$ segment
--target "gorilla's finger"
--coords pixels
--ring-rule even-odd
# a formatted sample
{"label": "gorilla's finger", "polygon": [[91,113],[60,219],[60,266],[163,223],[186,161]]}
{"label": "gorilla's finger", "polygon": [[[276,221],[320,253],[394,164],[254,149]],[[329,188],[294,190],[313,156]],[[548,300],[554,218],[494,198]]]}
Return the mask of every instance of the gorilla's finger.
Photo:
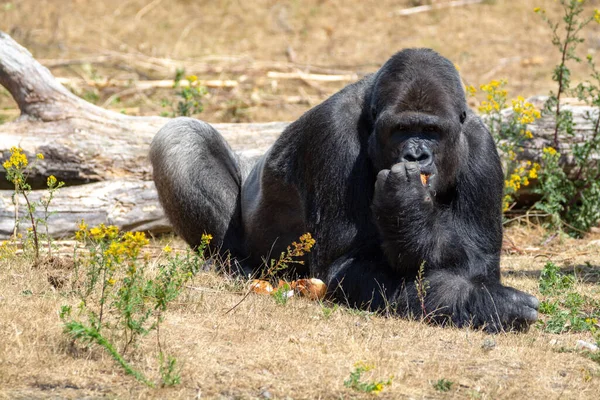
{"label": "gorilla's finger", "polygon": [[420,177],[420,167],[418,163],[416,162],[409,162],[407,163],[406,164],[406,170],[407,176],[409,181],[418,182],[416,181],[421,182]]}
{"label": "gorilla's finger", "polygon": [[385,182],[390,172],[390,170],[386,169],[384,169],[380,171],[377,176],[377,182]]}
{"label": "gorilla's finger", "polygon": [[526,296],[526,302],[527,306],[537,310],[539,309],[539,300],[535,297],[527,294],[523,294]]}
{"label": "gorilla's finger", "polygon": [[379,172],[376,179],[375,190],[375,191],[379,191],[382,190],[387,180],[391,170],[385,169]]}
{"label": "gorilla's finger", "polygon": [[394,174],[399,175],[406,174],[406,167],[407,163],[403,162],[402,163],[398,163],[393,165],[391,169],[391,172]]}
{"label": "gorilla's finger", "polygon": [[527,307],[526,306],[523,310],[522,314],[522,318],[531,323],[537,321],[538,317],[538,313],[535,309]]}

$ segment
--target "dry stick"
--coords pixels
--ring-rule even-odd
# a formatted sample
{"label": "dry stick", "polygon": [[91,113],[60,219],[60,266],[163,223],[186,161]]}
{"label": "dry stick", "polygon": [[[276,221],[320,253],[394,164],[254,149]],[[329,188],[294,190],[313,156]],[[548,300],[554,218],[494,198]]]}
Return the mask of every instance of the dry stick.
{"label": "dry stick", "polygon": [[556,98],[557,100],[555,119],[554,141],[553,143],[555,149],[558,149],[558,135],[559,131],[560,111],[560,99],[563,89],[563,76],[564,66],[566,61],[566,57],[567,47],[569,43],[569,38],[571,23],[567,30],[567,36],[562,53],[562,57],[558,79],[559,86]]}
{"label": "dry stick", "polygon": [[139,22],[143,17],[143,16],[149,12],[159,4],[163,1],[161,0],[155,0],[145,6],[141,9],[138,12],[134,17],[135,21]]}
{"label": "dry stick", "polygon": [[[56,80],[64,85],[76,85],[84,83],[89,86],[101,89],[108,87],[134,87],[140,90],[144,90],[160,88],[173,88],[176,82],[173,80],[142,80],[138,81],[124,80],[114,80],[110,79],[104,80],[93,80],[66,78],[57,77]],[[238,86],[238,82],[235,80],[197,80],[198,84],[212,88],[234,88]],[[178,84],[185,86],[192,85],[188,80],[180,80]]]}
{"label": "dry stick", "polygon": [[250,288],[241,300],[228,310],[224,315],[226,315],[228,314],[238,307],[252,292],[252,288]]}
{"label": "dry stick", "polygon": [[433,10],[437,10],[446,8],[462,6],[474,4],[478,4],[483,2],[483,0],[461,0],[457,1],[451,1],[443,3],[438,3],[430,5],[426,5],[399,10],[390,13],[389,16],[405,16],[419,13],[426,12]]}
{"label": "dry stick", "polygon": [[267,71],[267,78],[280,79],[293,79],[308,80],[326,82],[352,81],[358,79],[358,75],[356,74],[339,75],[323,74],[315,74],[300,72],[285,72]]}

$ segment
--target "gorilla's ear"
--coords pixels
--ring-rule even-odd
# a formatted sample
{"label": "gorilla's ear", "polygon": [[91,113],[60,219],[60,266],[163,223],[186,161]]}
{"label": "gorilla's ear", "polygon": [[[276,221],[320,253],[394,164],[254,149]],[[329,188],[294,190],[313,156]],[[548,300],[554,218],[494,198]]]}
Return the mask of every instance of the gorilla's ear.
{"label": "gorilla's ear", "polygon": [[460,123],[463,124],[466,119],[467,114],[466,111],[463,111],[460,116]]}

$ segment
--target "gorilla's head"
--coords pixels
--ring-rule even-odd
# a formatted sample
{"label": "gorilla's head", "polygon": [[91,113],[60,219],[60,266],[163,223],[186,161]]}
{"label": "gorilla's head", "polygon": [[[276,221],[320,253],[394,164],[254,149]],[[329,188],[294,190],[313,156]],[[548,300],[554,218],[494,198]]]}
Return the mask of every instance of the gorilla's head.
{"label": "gorilla's head", "polygon": [[459,147],[467,145],[461,137],[462,125],[466,117],[466,104],[465,95],[458,72],[450,61],[430,49],[407,49],[396,54],[377,72],[370,98],[370,104],[374,131],[369,139],[369,156],[377,170],[390,169],[394,164],[402,162],[418,162],[422,174],[430,176],[429,184],[435,191],[443,191],[452,185],[455,180],[460,161],[458,157]]}

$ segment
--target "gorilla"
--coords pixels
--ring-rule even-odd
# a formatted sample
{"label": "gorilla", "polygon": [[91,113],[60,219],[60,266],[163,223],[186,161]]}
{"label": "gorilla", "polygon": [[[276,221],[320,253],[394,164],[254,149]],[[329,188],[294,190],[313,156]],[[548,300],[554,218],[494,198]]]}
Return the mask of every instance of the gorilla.
{"label": "gorilla", "polygon": [[460,76],[451,62],[430,49],[407,49],[394,54],[377,72],[349,85],[309,111],[287,127],[266,154],[253,163],[237,156],[218,132],[206,122],[181,117],[168,122],[154,137],[149,153],[160,201],[176,232],[193,248],[199,245],[203,233],[212,234],[215,249],[236,259],[249,272],[265,268],[265,256],[278,255],[304,232],[310,232],[317,243],[302,265],[295,266],[294,275],[319,278],[327,284],[330,297],[354,307],[391,311],[401,316],[426,317],[429,321],[484,329],[490,332],[525,329],[537,319],[538,299],[501,283],[499,265],[502,241],[502,213],[503,176],[501,163],[491,135],[480,119],[468,109]]}

